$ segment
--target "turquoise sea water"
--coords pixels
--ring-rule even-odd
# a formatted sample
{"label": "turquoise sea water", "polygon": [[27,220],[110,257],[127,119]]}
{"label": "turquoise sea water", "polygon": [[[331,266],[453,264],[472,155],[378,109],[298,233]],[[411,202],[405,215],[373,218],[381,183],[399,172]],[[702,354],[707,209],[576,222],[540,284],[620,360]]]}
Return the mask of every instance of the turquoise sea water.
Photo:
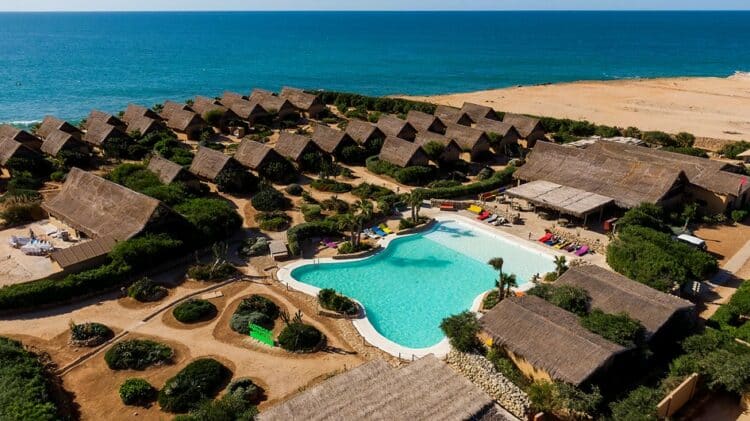
{"label": "turquoise sea water", "polygon": [[292,270],[292,277],[299,281],[321,288],[332,288],[361,302],[366,308],[368,317],[377,331],[392,341],[406,347],[421,348],[435,345],[444,337],[438,326],[444,317],[470,309],[475,298],[493,287],[498,273],[486,263],[492,257],[504,257],[504,271],[517,274],[519,285],[527,282],[536,273],[544,273],[554,270],[553,256],[521,247],[517,244],[458,222],[441,222],[435,229],[423,234],[396,239],[381,253],[365,260],[343,263],[308,265]]}
{"label": "turquoise sea water", "polygon": [[168,99],[185,99],[196,94],[218,95],[225,89],[248,91],[252,86],[276,90],[283,85],[351,91],[367,94],[432,94],[478,90],[513,85],[593,79],[669,76],[727,76],[737,71],[750,71],[750,12],[417,12],[411,13],[297,12],[279,13],[0,13],[0,122],[37,120],[50,113],[74,120],[86,115],[95,106],[114,113],[132,101],[148,105]]}

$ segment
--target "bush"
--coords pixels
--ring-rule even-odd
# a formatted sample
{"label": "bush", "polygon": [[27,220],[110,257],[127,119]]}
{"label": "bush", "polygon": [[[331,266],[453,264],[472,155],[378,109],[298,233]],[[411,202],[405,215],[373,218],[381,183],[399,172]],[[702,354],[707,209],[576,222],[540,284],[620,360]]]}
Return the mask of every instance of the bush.
{"label": "bush", "polygon": [[38,202],[20,202],[5,206],[2,212],[0,212],[0,216],[5,222],[5,226],[15,226],[25,224],[40,219],[41,212],[41,208]]}
{"label": "bush", "polygon": [[428,221],[428,217],[419,216],[416,222],[410,217],[400,219],[399,224],[399,228],[400,230],[409,229],[413,228]]}
{"label": "bush", "polygon": [[750,149],[750,142],[743,141],[725,144],[720,150],[719,153],[724,157],[732,159],[736,159],[739,154],[749,149]]}
{"label": "bush", "polygon": [[527,387],[529,382],[523,374],[517,367],[513,361],[505,355],[504,351],[495,347],[491,347],[487,352],[486,357],[493,365],[496,370],[502,374],[515,385],[523,389]]}
{"label": "bush", "polygon": [[323,219],[322,210],[320,205],[305,204],[301,206],[301,211],[306,222],[317,221]]}
{"label": "bush", "polygon": [[512,181],[512,175],[516,168],[512,166],[508,166],[503,170],[492,175],[489,179],[469,184],[453,187],[421,189],[420,190],[424,199],[450,199],[455,198],[476,196],[479,194],[492,191],[508,184]]}
{"label": "bush", "polygon": [[234,266],[227,262],[223,262],[218,264],[196,264],[190,267],[187,272],[188,277],[200,281],[218,282],[228,279],[236,274],[237,270]]}
{"label": "bush", "polygon": [[107,351],[104,356],[105,361],[110,369],[115,370],[123,370],[127,369],[140,370],[153,366],[171,363],[175,352],[169,347],[154,341],[148,340],[133,339],[118,342]]}
{"label": "bush", "polygon": [[319,173],[326,168],[331,166],[331,158],[329,155],[316,151],[314,152],[310,152],[303,154],[299,161],[299,165],[300,169],[304,172],[313,173]]}
{"label": "bush", "polygon": [[12,173],[12,175],[7,187],[10,191],[21,190],[37,190],[43,186],[43,180],[39,178],[34,176],[31,172],[27,171],[17,171]]}
{"label": "bush", "polygon": [[119,389],[119,395],[122,401],[125,405],[138,406],[146,406],[156,399],[156,389],[149,383],[146,380],[138,378],[130,378],[123,382]]}
{"label": "bush", "polygon": [[345,241],[340,244],[337,249],[338,254],[342,255],[347,254],[355,253],[367,250],[369,250],[373,247],[368,243],[361,242],[355,245],[350,241]]}
{"label": "bush", "polygon": [[325,337],[318,329],[313,326],[299,322],[292,322],[285,327],[281,332],[278,338],[279,345],[285,350],[293,352],[305,352],[312,351],[321,344]]}
{"label": "bush", "polygon": [[429,183],[428,187],[431,188],[446,188],[459,186],[462,184],[460,181],[454,180],[438,180],[430,183]]}
{"label": "bush", "polygon": [[274,183],[283,184],[287,184],[296,182],[300,176],[293,164],[286,160],[273,160],[259,168],[259,174],[264,178]]}
{"label": "bush", "polygon": [[253,312],[251,313],[237,313],[233,314],[230,320],[230,328],[234,331],[245,335],[249,334],[249,325],[254,324],[270,330],[273,329],[274,323],[267,315],[257,312]]}
{"label": "bush", "polygon": [[0,412],[0,419],[7,420],[37,420],[50,421],[60,419],[57,406],[50,392],[52,376],[46,371],[44,366],[35,354],[25,350],[22,343],[5,337],[0,337],[0,381],[2,385]]}
{"label": "bush", "polygon": [[283,211],[273,211],[271,212],[260,212],[255,215],[255,221],[259,223],[260,230],[273,231],[277,232],[286,230],[288,228],[292,218]]}
{"label": "bush", "polygon": [[470,352],[479,348],[480,346],[477,336],[481,329],[480,325],[475,315],[472,312],[466,311],[443,319],[440,326],[441,329],[448,338],[453,348],[461,352]]}
{"label": "bush", "polygon": [[85,346],[96,346],[105,342],[114,336],[113,331],[108,327],[102,324],[93,322],[78,324],[71,322],[70,327],[71,335],[71,339],[74,343],[81,344]]}
{"label": "bush", "polygon": [[349,145],[342,148],[339,154],[339,159],[343,162],[350,165],[362,165],[365,161],[368,155],[366,150],[358,146],[353,145]]}
{"label": "bush", "polygon": [[580,321],[582,326],[592,332],[597,334],[610,341],[626,347],[631,347],[642,343],[645,331],[640,322],[630,317],[627,313],[611,314],[605,313],[599,309],[593,309],[590,314],[581,317]]}
{"label": "bush", "polygon": [[265,255],[269,254],[269,244],[268,240],[264,237],[252,237],[244,240],[238,251],[239,257],[247,258]]}
{"label": "bush", "polygon": [[422,186],[427,184],[434,180],[435,176],[435,172],[433,168],[421,166],[411,166],[398,170],[395,174],[395,179],[400,183],[412,186]]}
{"label": "bush", "polygon": [[251,202],[254,208],[259,211],[269,212],[287,209],[291,204],[288,198],[272,187],[267,185],[262,187],[258,193],[254,195]]}
{"label": "bush", "polygon": [[359,309],[356,303],[349,298],[339,294],[334,289],[322,289],[318,294],[318,300],[321,306],[325,309],[351,316],[357,315],[359,313]]}
{"label": "bush", "polygon": [[332,197],[324,200],[320,203],[321,208],[325,210],[334,211],[340,214],[345,213],[349,211],[350,207],[348,203],[336,197]]}
{"label": "bush", "polygon": [[395,177],[396,172],[400,169],[399,167],[386,161],[381,160],[376,156],[372,156],[366,159],[366,168],[370,171],[376,174],[381,175],[387,175],[393,177]]}
{"label": "bush", "polygon": [[209,320],[215,317],[218,311],[215,305],[209,301],[198,299],[190,299],[181,303],[173,309],[172,313],[175,318],[179,321],[187,324],[200,322]]}
{"label": "bush", "polygon": [[325,192],[342,193],[348,192],[352,190],[352,185],[347,183],[338,182],[332,179],[316,179],[311,182],[311,187],[317,190]]}
{"label": "bush", "polygon": [[239,230],[242,225],[242,219],[230,203],[219,199],[198,198],[187,201],[175,207],[174,210],[183,215],[192,226],[194,235],[193,239],[197,244],[208,245],[224,239],[230,236]]}
{"label": "bush", "polygon": [[293,196],[301,196],[304,191],[302,187],[298,184],[291,184],[285,188],[285,192]]}
{"label": "bush", "polygon": [[351,192],[353,195],[361,199],[372,199],[376,200],[384,197],[396,194],[388,188],[371,184],[365,182],[353,188]]}
{"label": "bush", "polygon": [[477,175],[477,180],[482,181],[490,179],[494,174],[495,173],[493,169],[489,167],[485,167],[481,169]]}
{"label": "bush", "polygon": [[180,415],[174,418],[174,421],[204,421],[208,420],[223,421],[252,421],[258,413],[257,408],[249,401],[243,398],[241,393],[235,394],[229,393],[217,400],[205,400],[199,403],[195,409],[191,410],[189,415]]}
{"label": "bush", "polygon": [[709,157],[706,151],[701,149],[691,147],[681,146],[672,146],[668,147],[663,147],[661,150],[686,155],[704,158],[708,158]]}
{"label": "bush", "polygon": [[231,375],[231,371],[216,360],[207,358],[196,360],[189,364],[174,376],[167,381],[158,396],[158,402],[162,410],[168,412],[185,412],[198,406],[201,401],[212,398],[219,392]]}
{"label": "bush", "polygon": [[297,225],[288,230],[287,233],[288,247],[292,255],[299,255],[301,248],[300,244],[304,241],[314,236],[331,236],[338,235],[339,231],[336,225],[330,221],[326,220],[321,221],[309,222]]}
{"label": "bush", "polygon": [[272,320],[274,320],[278,318],[280,314],[280,308],[272,300],[260,295],[251,295],[251,296],[241,301],[235,313],[243,314],[258,313],[264,314]]}
{"label": "bush", "polygon": [[498,290],[492,290],[484,297],[483,304],[483,309],[488,310],[494,308],[500,301],[500,296]]}
{"label": "bush", "polygon": [[748,215],[748,211],[743,209],[737,209],[739,210],[734,210],[731,212],[731,216],[732,220],[736,223],[740,223],[746,219]]}
{"label": "bush", "polygon": [[260,401],[264,393],[263,389],[249,378],[239,378],[232,381],[227,388],[227,394],[236,395],[249,402],[256,402]]}
{"label": "bush", "polygon": [[398,114],[407,113],[411,110],[421,111],[430,114],[434,113],[436,106],[432,104],[407,100],[403,99],[379,97],[370,97],[357,94],[325,91],[323,92],[314,92],[320,95],[323,102],[327,104],[333,104],[339,109],[347,109],[351,107],[382,112],[383,113]]}
{"label": "bush", "polygon": [[244,194],[256,191],[259,184],[258,178],[248,171],[240,167],[232,167],[222,170],[214,180],[214,181],[219,191],[234,194]]}
{"label": "bush", "polygon": [[663,132],[657,131],[648,131],[642,133],[641,139],[650,144],[665,146],[678,146],[677,142],[668,134]]}
{"label": "bush", "polygon": [[651,421],[656,421],[659,419],[656,412],[657,406],[663,397],[658,389],[649,388],[644,386],[640,386],[629,394],[624,399],[614,402],[610,405],[613,420]]}
{"label": "bush", "polygon": [[548,284],[541,284],[533,287],[527,293],[530,295],[534,295],[544,299],[557,306],[580,316],[587,315],[590,299],[586,291],[581,288],[568,285],[555,286]]}
{"label": "bush", "polygon": [[127,291],[129,297],[141,302],[149,302],[158,301],[165,297],[168,293],[167,289],[157,284],[147,277],[144,277],[131,284]]}

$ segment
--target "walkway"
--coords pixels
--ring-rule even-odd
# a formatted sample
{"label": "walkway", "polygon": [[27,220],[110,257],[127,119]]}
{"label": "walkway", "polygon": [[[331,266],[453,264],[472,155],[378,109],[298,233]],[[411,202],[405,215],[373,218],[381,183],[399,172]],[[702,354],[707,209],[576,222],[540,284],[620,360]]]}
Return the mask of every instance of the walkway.
{"label": "walkway", "polygon": [[727,303],[736,290],[736,288],[744,281],[736,276],[750,259],[750,239],[730,258],[726,262],[710,281],[704,281],[706,288],[701,289],[701,297],[705,307],[700,313],[700,317],[704,319],[710,318],[721,304]]}

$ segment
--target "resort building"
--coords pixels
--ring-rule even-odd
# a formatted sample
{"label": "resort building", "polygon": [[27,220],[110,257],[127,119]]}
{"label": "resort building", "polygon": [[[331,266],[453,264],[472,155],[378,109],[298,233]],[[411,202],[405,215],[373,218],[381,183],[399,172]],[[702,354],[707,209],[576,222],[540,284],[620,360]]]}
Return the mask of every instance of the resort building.
{"label": "resort building", "polygon": [[408,122],[392,115],[384,115],[379,118],[377,125],[378,129],[388,137],[395,137],[410,141],[413,141],[417,133],[417,129]]}
{"label": "resort building", "polygon": [[234,155],[235,160],[245,167],[257,171],[272,162],[284,160],[285,159],[272,148],[262,143],[249,139],[243,139],[239,145]]}
{"label": "resort building", "polygon": [[[238,118],[246,122],[250,125],[254,125],[257,120],[269,116],[268,112],[257,102],[252,102],[242,99],[236,100],[234,98],[228,106],[231,111],[238,116]],[[227,102],[222,101],[222,104],[227,105]]]}
{"label": "resort building", "polygon": [[429,158],[420,145],[400,138],[390,136],[386,138],[379,155],[379,159],[390,163],[400,167],[419,166],[425,166],[429,164]]}
{"label": "resort building", "polygon": [[163,157],[154,154],[149,160],[147,167],[147,169],[157,175],[161,183],[168,184],[178,181],[190,181],[194,180],[194,176],[180,165]]}
{"label": "resort building", "polygon": [[130,121],[127,125],[127,133],[132,135],[133,134],[140,134],[141,137],[147,135],[151,133],[160,131],[164,129],[164,125],[160,118],[155,119],[147,116],[142,116],[134,119]]}
{"label": "resort building", "polygon": [[445,134],[446,126],[437,116],[414,110],[410,110],[407,115],[407,121],[419,132],[431,132],[441,134]]}
{"label": "resort building", "polygon": [[207,125],[200,115],[191,110],[174,110],[166,121],[166,125],[176,133],[178,134],[184,135],[187,140],[199,140],[202,131],[208,127]]}
{"label": "resort building", "polygon": [[95,120],[91,122],[87,122],[87,129],[82,139],[86,143],[97,148],[103,149],[107,143],[115,139],[129,139],[126,133],[119,127],[107,123],[101,120]]}
{"label": "resort building", "polygon": [[272,92],[260,89],[256,89],[252,91],[248,101],[258,103],[268,114],[277,115],[279,119],[283,120],[287,118],[298,114],[297,108],[289,101],[272,93]]}
{"label": "resort building", "polygon": [[348,146],[357,146],[357,143],[346,132],[332,128],[322,124],[315,125],[312,139],[320,149],[327,153],[335,156],[339,155],[342,149]]}
{"label": "resort building", "polygon": [[576,386],[595,383],[604,376],[618,355],[624,353],[626,349],[593,333],[581,326],[578,316],[565,310],[537,296],[507,297],[481,317],[480,322],[484,336],[495,346],[502,348],[526,376],[534,380],[560,380]]}
{"label": "resort building", "polygon": [[515,114],[506,113],[503,118],[503,122],[513,125],[518,132],[525,141],[527,149],[535,146],[536,142],[540,140],[546,140],[546,130],[539,119],[527,116]]}
{"label": "resort building", "polygon": [[468,116],[471,120],[475,124],[484,119],[495,120],[500,120],[497,115],[495,111],[490,107],[472,103],[465,102],[461,108],[460,112]]}
{"label": "resort building", "polygon": [[322,151],[318,145],[309,137],[286,132],[281,134],[274,147],[274,150],[283,157],[299,164],[306,154],[315,153],[322,153]]}
{"label": "resort building", "polygon": [[258,421],[303,420],[315,421],[344,419],[349,420],[363,419],[404,420],[511,420],[515,418],[495,404],[490,396],[434,356],[429,355],[400,368],[394,368],[382,360],[374,360],[324,381],[271,408],[261,412],[257,417]]}
{"label": "resort building", "polygon": [[92,110],[89,114],[85,121],[85,128],[88,130],[90,126],[101,123],[111,125],[119,128],[125,130],[126,125],[123,121],[116,117],[108,113],[98,110]]}
{"label": "resort building", "polygon": [[309,118],[316,118],[328,109],[321,99],[319,95],[308,93],[300,89],[288,87],[284,87],[279,94],[280,97],[288,101],[303,114]]}
{"label": "resort building", "polygon": [[460,109],[448,106],[442,105],[438,105],[435,111],[434,115],[440,119],[446,125],[451,123],[469,126],[473,123],[472,119],[464,112]]}
{"label": "resort building", "polygon": [[234,103],[240,101],[248,101],[248,97],[236,92],[229,91],[225,91],[220,99],[221,103],[226,106],[230,106]]}
{"label": "resort building", "polygon": [[202,179],[209,181],[215,181],[223,172],[232,168],[233,159],[229,156],[221,152],[203,146],[199,146],[189,169],[190,173],[195,175]]}
{"label": "resort building", "polygon": [[495,120],[485,119],[480,119],[475,123],[475,128],[483,131],[492,136],[496,137],[495,143],[493,143],[493,147],[498,154],[509,155],[510,150],[516,150],[521,136],[512,124]]}
{"label": "resort building", "polygon": [[469,153],[472,161],[480,160],[485,157],[490,151],[490,141],[489,137],[484,131],[470,127],[452,123],[448,123],[445,136],[456,141],[462,150]]}
{"label": "resort building", "polygon": [[184,103],[179,103],[171,100],[167,100],[163,105],[159,115],[165,121],[170,119],[175,112],[180,111],[192,111],[191,107]]}
{"label": "resort building", "polygon": [[223,105],[216,99],[203,96],[196,96],[191,107],[198,114],[205,120],[209,117],[209,113],[218,115],[220,117],[214,122],[207,122],[217,128],[223,133],[228,133],[231,126],[236,126],[240,118],[234,111]]}
{"label": "resort building", "polygon": [[0,136],[0,165],[6,166],[11,159],[40,159],[41,157],[37,151],[11,138]]}
{"label": "resort building", "polygon": [[554,284],[559,285],[568,285],[584,289],[588,294],[591,300],[591,308],[597,308],[607,313],[615,314],[624,312],[634,319],[640,321],[646,330],[647,340],[662,332],[669,330],[668,325],[682,323],[689,321],[695,317],[694,311],[695,307],[692,303],[670,294],[664,293],[632,280],[624,276],[595,265],[586,265],[569,268]]}
{"label": "resort building", "polygon": [[429,143],[435,142],[444,146],[444,150],[440,158],[440,162],[454,162],[459,160],[463,149],[453,140],[443,135],[431,132],[419,132],[417,135],[414,143],[422,147]]}
{"label": "resort building", "polygon": [[[513,174],[520,182],[533,183],[547,182],[541,190],[549,190],[549,185],[570,188],[604,197],[621,208],[629,209],[643,203],[653,203],[668,207],[682,203],[697,202],[707,213],[714,214],[741,207],[746,203],[750,184],[745,182],[743,176],[730,172],[732,166],[727,163],[644,147],[604,141],[599,141],[585,148],[573,148],[540,141],[527,158],[527,162]],[[551,201],[529,196],[524,198],[543,206]],[[575,201],[560,196],[559,203],[575,207]],[[539,189],[532,186],[525,189],[534,190]]]}
{"label": "resort building", "polygon": [[77,152],[86,155],[90,154],[90,148],[84,143],[72,134],[64,131],[55,129],[55,130],[49,132],[44,141],[41,147],[41,151],[46,154],[54,157],[64,150],[68,150]]}
{"label": "resort building", "polygon": [[50,115],[44,117],[42,122],[36,131],[36,135],[44,139],[48,137],[53,131],[58,130],[69,133],[79,139],[81,138],[82,134],[78,128],[67,122]]}
{"label": "resort building", "polygon": [[373,142],[382,141],[384,140],[386,136],[378,127],[371,123],[357,119],[353,119],[348,122],[346,133],[359,144],[359,145],[369,149]]}
{"label": "resort building", "polygon": [[7,124],[4,124],[0,126],[0,138],[7,138],[18,142],[31,149],[39,151],[43,141],[39,138],[26,131]]}
{"label": "resort building", "polygon": [[149,108],[140,105],[134,104],[129,104],[123,114],[121,120],[128,125],[132,124],[135,121],[144,117],[146,117],[155,120],[160,120],[161,118],[158,113]]}

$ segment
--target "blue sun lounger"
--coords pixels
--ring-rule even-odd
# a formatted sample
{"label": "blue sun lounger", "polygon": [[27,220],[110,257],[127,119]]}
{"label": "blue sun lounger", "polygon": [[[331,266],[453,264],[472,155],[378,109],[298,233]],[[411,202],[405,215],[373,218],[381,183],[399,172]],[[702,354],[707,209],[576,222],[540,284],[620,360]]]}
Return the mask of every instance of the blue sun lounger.
{"label": "blue sun lounger", "polygon": [[382,237],[386,237],[388,235],[384,231],[377,226],[371,227],[372,228],[370,229],[376,234]]}

